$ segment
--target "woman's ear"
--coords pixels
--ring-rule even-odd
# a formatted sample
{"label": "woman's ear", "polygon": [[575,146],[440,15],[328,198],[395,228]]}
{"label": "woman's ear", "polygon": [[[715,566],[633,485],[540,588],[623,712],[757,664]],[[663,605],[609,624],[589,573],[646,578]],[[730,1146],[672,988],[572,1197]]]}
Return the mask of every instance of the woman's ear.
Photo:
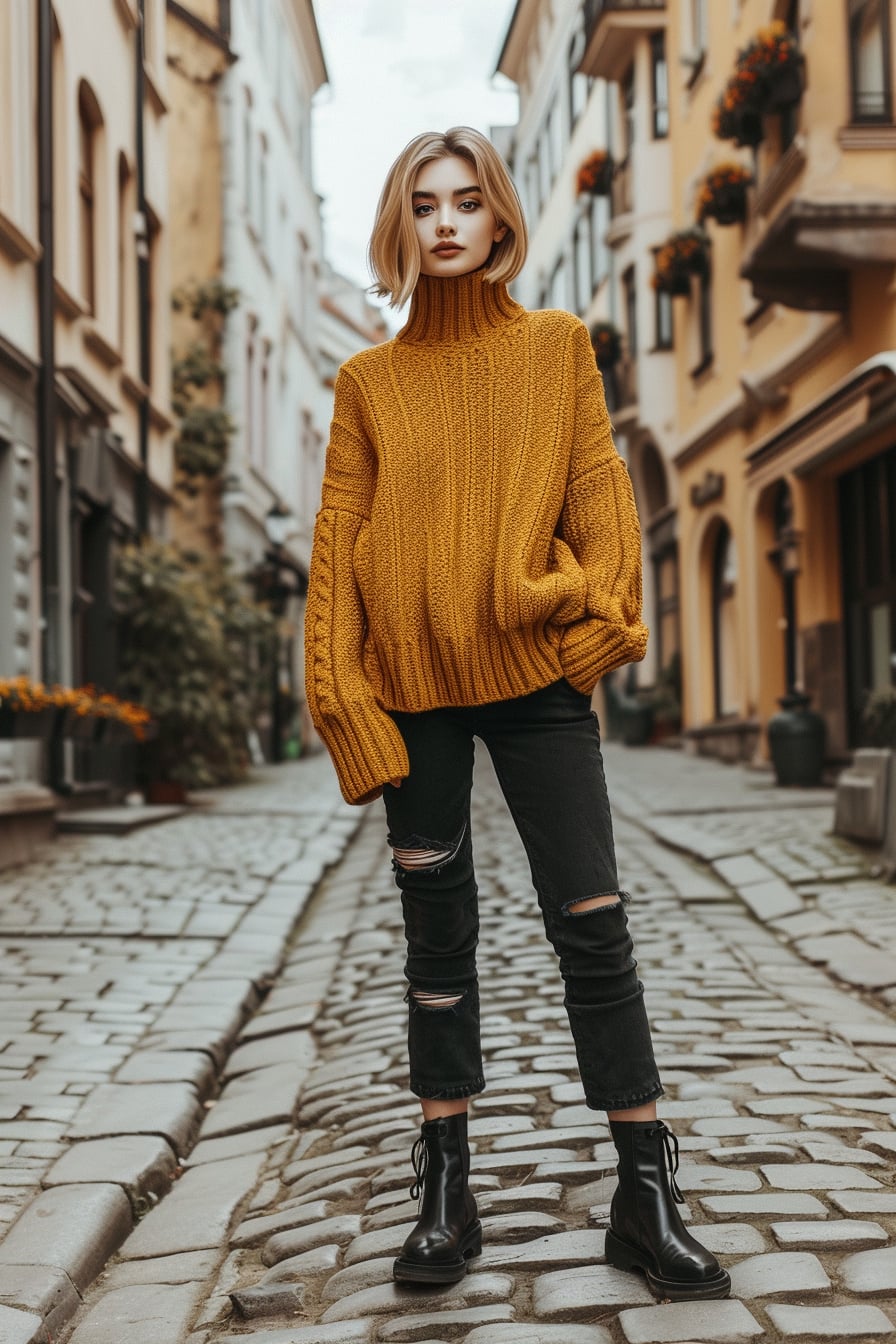
{"label": "woman's ear", "polygon": [[493,241],[496,243],[500,243],[509,231],[509,226],[502,224],[498,224],[493,236]]}

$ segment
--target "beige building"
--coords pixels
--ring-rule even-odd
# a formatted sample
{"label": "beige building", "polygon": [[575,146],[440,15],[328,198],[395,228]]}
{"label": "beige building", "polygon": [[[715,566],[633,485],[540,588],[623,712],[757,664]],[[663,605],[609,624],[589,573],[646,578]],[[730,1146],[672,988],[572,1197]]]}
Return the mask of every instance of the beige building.
{"label": "beige building", "polygon": [[[886,0],[841,0],[828,4],[751,0],[729,7],[669,0],[668,31],[676,42],[670,102],[676,227],[692,226],[707,173],[724,160],[742,164],[751,178],[740,220],[708,220],[708,264],[675,305],[676,406],[685,722],[703,749],[747,757],[766,752],[762,729],[787,690],[805,689],[826,720],[829,756],[837,757],[859,742],[861,707],[867,690],[892,685],[896,674],[896,310],[893,287],[896,258],[896,128],[892,94],[896,61]],[[791,76],[767,75],[758,110],[739,113],[738,147],[712,133],[714,108],[725,90],[730,101],[751,61],[768,61],[770,52]]]}
{"label": "beige building", "polygon": [[[116,548],[129,537],[163,528],[172,483],[169,366],[166,133],[167,89],[164,44],[164,0],[93,0],[88,24],[80,0],[7,0],[0,8],[0,522],[0,643],[3,672],[115,687],[117,660],[112,586]],[[87,783],[96,763],[69,747],[55,769],[54,784]],[[39,768],[33,748],[4,749],[0,772],[33,775]]]}
{"label": "beige building", "polygon": [[[606,144],[613,154],[607,293],[586,310],[576,294],[548,288],[540,300],[613,317],[623,336],[607,388],[619,388],[613,419],[631,469],[645,530],[645,605],[654,651],[639,676],[653,679],[679,647],[683,673],[682,720],[693,749],[746,760],[766,757],[765,726],[786,693],[806,691],[826,719],[828,758],[838,759],[859,742],[861,708],[867,693],[896,681],[896,161],[895,54],[890,0],[739,0],[594,0],[568,6],[520,0],[502,57],[520,87],[554,21],[585,25],[578,74],[607,84]],[[576,204],[567,199],[548,227],[557,246],[574,226]],[[551,69],[562,68],[559,45]]]}

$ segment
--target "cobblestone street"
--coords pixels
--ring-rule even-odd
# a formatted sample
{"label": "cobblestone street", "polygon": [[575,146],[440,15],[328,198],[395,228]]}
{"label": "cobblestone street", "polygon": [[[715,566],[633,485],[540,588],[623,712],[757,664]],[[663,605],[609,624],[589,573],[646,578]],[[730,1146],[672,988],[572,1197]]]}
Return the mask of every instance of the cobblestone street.
{"label": "cobblestone street", "polygon": [[448,1290],[396,1288],[390,1263],[414,1218],[409,1157],[419,1110],[405,1090],[403,945],[378,804],[365,815],[340,804],[327,763],[319,757],[207,801],[201,810],[125,839],[62,839],[45,862],[4,875],[0,939],[6,969],[0,1083],[3,1201],[10,1227],[0,1245],[1,1344],[228,1344],[336,1344],[341,1341],[511,1344],[633,1344],[893,1338],[896,1289],[896,1063],[894,890],[876,882],[861,852],[830,837],[831,794],[781,794],[764,776],[659,750],[607,749],[620,861],[667,1095],[660,1111],[678,1135],[688,1218],[733,1276],[730,1301],[657,1305],[640,1277],[607,1267],[601,1253],[616,1164],[604,1117],[583,1107],[556,967],[541,926],[525,859],[482,751],[473,803],[482,915],[480,968],[489,1088],[472,1109],[473,1174],[486,1241],[467,1278]]}

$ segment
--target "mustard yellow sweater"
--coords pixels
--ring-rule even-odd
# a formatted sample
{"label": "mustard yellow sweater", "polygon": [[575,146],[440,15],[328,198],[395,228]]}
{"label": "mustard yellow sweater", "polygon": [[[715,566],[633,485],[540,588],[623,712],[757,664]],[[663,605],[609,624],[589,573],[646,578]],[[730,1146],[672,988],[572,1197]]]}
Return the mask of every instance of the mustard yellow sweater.
{"label": "mustard yellow sweater", "polygon": [[312,719],[332,756],[346,801],[359,804],[378,796],[384,782],[408,775],[408,755],[389,710],[417,712],[440,706],[467,706],[520,696],[563,677],[587,693],[605,672],[644,656],[648,631],[641,622],[640,531],[629,475],[613,444],[602,388],[587,330],[577,317],[563,311],[526,311],[498,286],[475,274],[453,279],[419,278],[407,323],[396,338],[351,357],[338,374],[320,511],[316,521],[306,619],[306,691]]}

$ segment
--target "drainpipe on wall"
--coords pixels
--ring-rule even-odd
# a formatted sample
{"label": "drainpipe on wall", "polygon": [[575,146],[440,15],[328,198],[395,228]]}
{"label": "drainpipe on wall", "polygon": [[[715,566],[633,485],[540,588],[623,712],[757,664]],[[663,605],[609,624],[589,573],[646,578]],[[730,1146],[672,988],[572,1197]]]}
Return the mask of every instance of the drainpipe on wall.
{"label": "drainpipe on wall", "polygon": [[140,378],[145,390],[141,395],[138,410],[138,445],[140,466],[136,486],[135,510],[137,531],[140,538],[146,537],[149,531],[149,392],[151,374],[150,319],[149,231],[145,187],[145,142],[144,111],[145,99],[144,44],[145,27],[144,0],[137,0],[138,21],[135,46],[135,136],[137,225],[136,230],[138,321],[138,353]]}
{"label": "drainpipe on wall", "polygon": [[51,0],[38,0],[38,224],[41,255],[38,267],[38,329],[40,362],[37,404],[41,616],[41,648],[42,676],[49,684],[61,680],[61,639],[60,622],[58,496],[56,465],[54,230],[53,138],[53,20]]}

